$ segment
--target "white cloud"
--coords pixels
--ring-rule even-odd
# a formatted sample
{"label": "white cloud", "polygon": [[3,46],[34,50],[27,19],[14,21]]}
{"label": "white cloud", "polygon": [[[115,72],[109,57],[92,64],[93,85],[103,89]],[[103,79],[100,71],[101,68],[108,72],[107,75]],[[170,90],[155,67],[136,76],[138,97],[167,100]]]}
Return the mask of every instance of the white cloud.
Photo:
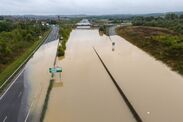
{"label": "white cloud", "polygon": [[143,13],[166,12],[169,11],[179,11],[183,10],[183,0],[168,0],[170,1],[164,0],[114,0],[0,0],[0,14],[127,14],[132,13],[130,14]]}

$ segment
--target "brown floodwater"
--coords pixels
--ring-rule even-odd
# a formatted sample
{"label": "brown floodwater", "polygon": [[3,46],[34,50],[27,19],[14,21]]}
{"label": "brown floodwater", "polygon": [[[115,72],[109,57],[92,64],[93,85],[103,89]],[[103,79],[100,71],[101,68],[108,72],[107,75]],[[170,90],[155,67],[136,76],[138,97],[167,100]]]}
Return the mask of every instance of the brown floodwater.
{"label": "brown floodwater", "polygon": [[121,121],[128,122],[133,122],[135,121],[132,115],[128,109],[125,103],[108,75],[94,51],[92,47],[96,44],[95,40],[99,40],[100,38],[98,30],[73,30],[73,31],[67,44],[67,48],[66,53],[64,59],[58,60],[57,65],[62,67],[63,69],[61,80],[59,80],[59,75],[57,75],[55,83],[51,93],[48,107],[45,119],[45,122],[123,122]]}
{"label": "brown floodwater", "polygon": [[50,81],[50,74],[48,70],[51,67],[53,67],[54,62],[56,54],[58,44],[59,40],[54,40],[54,41],[47,43],[41,46],[38,50],[30,60],[27,64],[25,70],[26,68],[24,75],[24,85],[26,89],[25,92],[27,92],[28,104],[28,108],[30,112],[30,114],[28,117],[28,121],[36,122],[39,121],[42,109],[42,108],[47,91],[48,86]]}
{"label": "brown floodwater", "polygon": [[[141,117],[144,122],[183,122],[183,99],[182,95],[183,91],[183,77],[178,74],[174,72],[164,64],[161,62],[156,60],[152,57],[138,48],[128,42],[124,39],[118,36],[111,36],[111,39],[104,37],[100,39],[100,44],[96,45],[96,48],[103,60],[122,89],[123,89],[129,100],[132,104]],[[112,47],[111,40],[116,43],[114,47],[115,51],[111,51]]]}
{"label": "brown floodwater", "polygon": [[[130,43],[118,36],[111,36],[111,40],[106,36],[100,36],[97,30],[73,30],[73,31],[67,44],[67,48],[65,57],[57,61],[57,65],[63,68],[62,76],[60,81],[58,73],[56,76],[54,86],[51,93],[48,108],[45,119],[45,122],[120,122],[128,122],[135,121],[133,117],[107,73],[101,63],[94,51],[93,46],[95,48],[108,68],[131,103],[144,122],[183,122],[183,99],[182,95],[183,91],[183,78],[178,74],[170,70],[167,66],[160,62]],[[115,46],[112,46],[112,42],[115,42]]]}

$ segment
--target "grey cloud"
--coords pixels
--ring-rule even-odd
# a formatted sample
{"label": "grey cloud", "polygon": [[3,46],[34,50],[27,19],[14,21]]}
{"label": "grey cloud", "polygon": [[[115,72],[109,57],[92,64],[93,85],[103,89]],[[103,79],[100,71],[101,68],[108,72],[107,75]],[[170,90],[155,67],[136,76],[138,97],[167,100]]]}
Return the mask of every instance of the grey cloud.
{"label": "grey cloud", "polygon": [[170,1],[164,0],[0,0],[0,14],[127,14],[132,13],[130,14],[143,13],[166,12],[171,11],[182,11],[183,9],[183,0],[168,0]]}

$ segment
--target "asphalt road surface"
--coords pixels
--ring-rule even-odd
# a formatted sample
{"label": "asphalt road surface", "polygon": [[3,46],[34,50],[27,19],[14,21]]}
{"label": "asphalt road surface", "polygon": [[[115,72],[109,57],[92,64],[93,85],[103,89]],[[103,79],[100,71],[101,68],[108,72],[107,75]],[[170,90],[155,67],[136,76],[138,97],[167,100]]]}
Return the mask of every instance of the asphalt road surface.
{"label": "asphalt road surface", "polygon": [[[28,94],[27,87],[25,84],[24,72],[26,71],[26,66],[25,66],[12,81],[10,85],[7,88],[4,93],[1,94],[0,99],[0,122],[23,122],[27,121],[30,113],[29,108],[31,107],[27,102],[29,98],[27,96]],[[42,46],[47,44],[58,39],[58,31],[59,31],[58,27],[54,26],[53,25],[51,33],[49,35]],[[38,48],[38,50],[37,53],[39,50]]]}

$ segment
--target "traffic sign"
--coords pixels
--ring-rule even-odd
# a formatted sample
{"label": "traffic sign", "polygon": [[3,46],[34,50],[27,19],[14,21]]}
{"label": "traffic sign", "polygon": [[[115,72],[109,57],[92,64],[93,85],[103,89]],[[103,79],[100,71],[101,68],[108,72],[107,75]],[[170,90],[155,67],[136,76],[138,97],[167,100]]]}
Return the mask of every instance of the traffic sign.
{"label": "traffic sign", "polygon": [[62,72],[62,68],[58,67],[56,69],[57,72]]}
{"label": "traffic sign", "polygon": [[52,73],[62,72],[62,68],[58,67],[56,68],[49,68],[49,72]]}

